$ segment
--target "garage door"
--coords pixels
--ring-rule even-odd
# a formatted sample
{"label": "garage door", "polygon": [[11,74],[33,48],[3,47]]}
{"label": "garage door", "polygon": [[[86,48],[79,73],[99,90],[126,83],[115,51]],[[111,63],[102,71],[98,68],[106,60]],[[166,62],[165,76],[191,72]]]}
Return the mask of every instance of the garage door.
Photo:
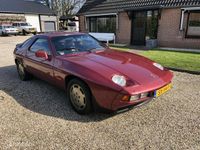
{"label": "garage door", "polygon": [[55,31],[55,22],[51,22],[53,21],[49,22],[51,21],[45,21],[44,24],[44,28],[45,32],[48,32]]}

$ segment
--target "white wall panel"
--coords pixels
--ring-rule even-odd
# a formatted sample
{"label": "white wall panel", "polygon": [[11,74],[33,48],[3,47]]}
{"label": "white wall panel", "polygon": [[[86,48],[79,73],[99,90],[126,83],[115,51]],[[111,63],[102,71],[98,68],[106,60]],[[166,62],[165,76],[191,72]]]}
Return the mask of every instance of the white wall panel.
{"label": "white wall panel", "polygon": [[41,32],[40,28],[39,15],[27,14],[25,14],[26,22],[30,23],[31,25],[37,29],[37,32]]}

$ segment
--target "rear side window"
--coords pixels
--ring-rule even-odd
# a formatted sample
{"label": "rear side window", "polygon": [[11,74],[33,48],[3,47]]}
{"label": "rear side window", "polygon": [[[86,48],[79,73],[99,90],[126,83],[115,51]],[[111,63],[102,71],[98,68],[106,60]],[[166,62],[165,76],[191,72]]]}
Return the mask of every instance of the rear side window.
{"label": "rear side window", "polygon": [[36,40],[32,45],[29,50],[32,52],[37,52],[38,50],[42,50],[48,52],[46,53],[50,54],[50,50],[48,42],[48,40],[44,38],[40,38]]}
{"label": "rear side window", "polygon": [[32,38],[27,39],[24,43],[22,43],[21,47],[27,47],[31,44]]}

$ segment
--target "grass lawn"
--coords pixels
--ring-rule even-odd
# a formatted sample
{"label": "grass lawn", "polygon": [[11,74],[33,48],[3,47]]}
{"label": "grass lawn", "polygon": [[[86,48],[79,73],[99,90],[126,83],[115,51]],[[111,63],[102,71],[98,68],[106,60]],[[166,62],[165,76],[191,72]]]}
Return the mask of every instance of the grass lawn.
{"label": "grass lawn", "polygon": [[150,51],[142,51],[140,54],[153,60],[161,64],[166,67],[170,67],[187,70],[194,71],[200,71],[200,54],[196,53],[179,52],[163,51],[156,50],[152,50]]}
{"label": "grass lawn", "polygon": [[[199,71],[200,73],[200,53],[181,52],[176,52],[160,50],[158,49],[159,50],[141,51],[139,54],[149,58],[150,59],[155,61],[166,67],[168,67],[180,69],[192,71]],[[127,51],[131,50],[131,48],[127,46],[122,46],[111,44],[110,47],[115,49],[123,51]]]}
{"label": "grass lawn", "polygon": [[109,44],[109,47],[117,50],[125,51],[129,51],[130,49],[130,48],[124,45],[121,45]]}

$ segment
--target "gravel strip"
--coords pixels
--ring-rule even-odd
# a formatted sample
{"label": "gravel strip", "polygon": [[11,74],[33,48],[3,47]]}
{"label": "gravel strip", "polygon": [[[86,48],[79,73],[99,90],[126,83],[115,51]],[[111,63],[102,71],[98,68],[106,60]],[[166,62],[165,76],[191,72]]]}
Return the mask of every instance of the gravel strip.
{"label": "gravel strip", "polygon": [[13,37],[0,37],[0,42],[5,44],[0,44],[0,133],[0,149],[43,149],[97,149],[130,149],[139,150],[143,149],[158,150],[167,150],[178,149],[183,150],[187,149],[194,150],[200,149],[200,76],[183,73],[174,72],[175,77],[173,83],[173,89],[164,95],[141,107],[133,109],[127,112],[112,116],[107,114],[96,113],[86,116],[81,116],[75,113],[71,108],[69,104],[66,100],[65,93],[57,88],[49,84],[38,79],[34,79],[27,82],[21,82],[18,78],[12,55],[15,44],[24,41],[27,37],[21,36]]}

